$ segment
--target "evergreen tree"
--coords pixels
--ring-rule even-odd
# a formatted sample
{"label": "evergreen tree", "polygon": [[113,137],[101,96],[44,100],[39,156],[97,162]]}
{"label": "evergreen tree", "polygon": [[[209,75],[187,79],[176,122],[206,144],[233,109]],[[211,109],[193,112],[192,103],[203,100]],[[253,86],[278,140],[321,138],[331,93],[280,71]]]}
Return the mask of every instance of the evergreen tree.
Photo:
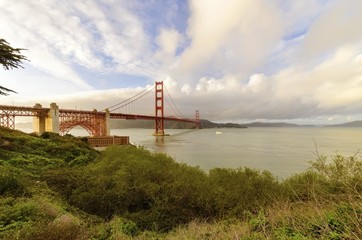
{"label": "evergreen tree", "polygon": [[[19,68],[19,67],[23,68],[21,64],[23,60],[28,60],[25,56],[21,55],[20,51],[26,49],[19,48],[15,48],[11,47],[9,43],[5,40],[4,39],[0,39],[0,63],[3,67],[6,70],[10,70],[14,68]],[[10,89],[0,86],[0,95],[8,95],[10,91],[11,92],[17,93],[16,92]]]}

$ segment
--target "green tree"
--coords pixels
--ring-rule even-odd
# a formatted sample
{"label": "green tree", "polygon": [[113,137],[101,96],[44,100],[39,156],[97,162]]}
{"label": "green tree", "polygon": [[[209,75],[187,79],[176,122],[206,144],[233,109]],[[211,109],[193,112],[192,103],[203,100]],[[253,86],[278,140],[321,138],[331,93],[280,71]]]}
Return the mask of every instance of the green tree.
{"label": "green tree", "polygon": [[[5,40],[4,39],[0,39],[0,63],[3,67],[6,70],[10,70],[14,68],[18,68],[21,67],[22,69],[22,65],[21,65],[23,60],[28,60],[25,56],[21,55],[20,51],[26,49],[19,48],[15,48],[11,47],[9,43]],[[11,92],[17,93],[16,92],[10,89],[0,86],[0,95],[8,95],[10,91]]]}

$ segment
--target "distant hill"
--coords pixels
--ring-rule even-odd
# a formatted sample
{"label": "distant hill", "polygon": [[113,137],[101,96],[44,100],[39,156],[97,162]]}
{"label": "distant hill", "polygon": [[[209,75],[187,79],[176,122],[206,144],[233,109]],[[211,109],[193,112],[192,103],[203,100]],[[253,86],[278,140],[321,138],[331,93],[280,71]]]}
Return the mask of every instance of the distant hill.
{"label": "distant hill", "polygon": [[288,123],[281,122],[273,123],[258,122],[255,122],[251,123],[245,124],[246,126],[251,127],[299,127],[303,125],[300,125]]}
{"label": "distant hill", "polygon": [[202,119],[200,121],[202,128],[247,128],[247,126],[241,124],[231,123],[218,123],[212,122],[208,120]]}
{"label": "distant hill", "polygon": [[201,120],[202,127],[205,128],[238,128],[257,127],[300,127],[303,125],[300,125],[288,123],[281,122],[275,123],[255,122],[243,124],[231,123],[216,123],[206,120]]}
{"label": "distant hill", "polygon": [[325,127],[362,127],[362,121],[360,120],[358,121],[349,122],[341,124],[328,125]]}

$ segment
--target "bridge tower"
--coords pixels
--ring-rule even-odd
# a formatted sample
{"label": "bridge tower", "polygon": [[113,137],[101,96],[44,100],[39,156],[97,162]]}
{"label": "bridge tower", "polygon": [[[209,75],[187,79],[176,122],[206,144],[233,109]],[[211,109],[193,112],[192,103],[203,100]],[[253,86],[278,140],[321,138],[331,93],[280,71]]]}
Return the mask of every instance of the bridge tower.
{"label": "bridge tower", "polygon": [[164,104],[163,85],[163,81],[159,82],[156,81],[155,84],[155,131],[153,135],[156,136],[163,136],[165,135],[164,130]]}
{"label": "bridge tower", "polygon": [[200,129],[201,125],[200,127],[200,119],[199,110],[196,110],[195,119],[196,123],[195,127],[196,129]]}

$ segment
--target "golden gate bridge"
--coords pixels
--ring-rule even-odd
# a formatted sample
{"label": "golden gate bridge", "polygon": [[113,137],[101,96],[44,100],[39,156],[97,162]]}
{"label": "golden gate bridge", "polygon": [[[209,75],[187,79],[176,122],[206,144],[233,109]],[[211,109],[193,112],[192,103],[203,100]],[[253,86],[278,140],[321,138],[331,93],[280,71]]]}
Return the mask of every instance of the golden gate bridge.
{"label": "golden gate bridge", "polygon": [[[101,111],[94,110],[90,111],[67,109],[60,109],[55,102],[50,104],[50,108],[43,108],[40,104],[36,104],[34,107],[16,106],[0,105],[0,126],[15,129],[15,117],[33,117],[33,121],[34,131],[40,134],[46,131],[58,133],[63,136],[76,126],[84,128],[92,136],[110,136],[110,119],[141,120],[150,120],[154,121],[154,136],[165,136],[165,121],[175,121],[195,124],[195,128],[200,128],[200,118],[198,109],[195,112],[195,116],[193,119],[184,117],[179,111],[166,87],[162,81],[154,83],[133,96],[119,103],[113,105]],[[166,114],[166,109],[171,113]],[[154,105],[150,108],[150,104]]]}

